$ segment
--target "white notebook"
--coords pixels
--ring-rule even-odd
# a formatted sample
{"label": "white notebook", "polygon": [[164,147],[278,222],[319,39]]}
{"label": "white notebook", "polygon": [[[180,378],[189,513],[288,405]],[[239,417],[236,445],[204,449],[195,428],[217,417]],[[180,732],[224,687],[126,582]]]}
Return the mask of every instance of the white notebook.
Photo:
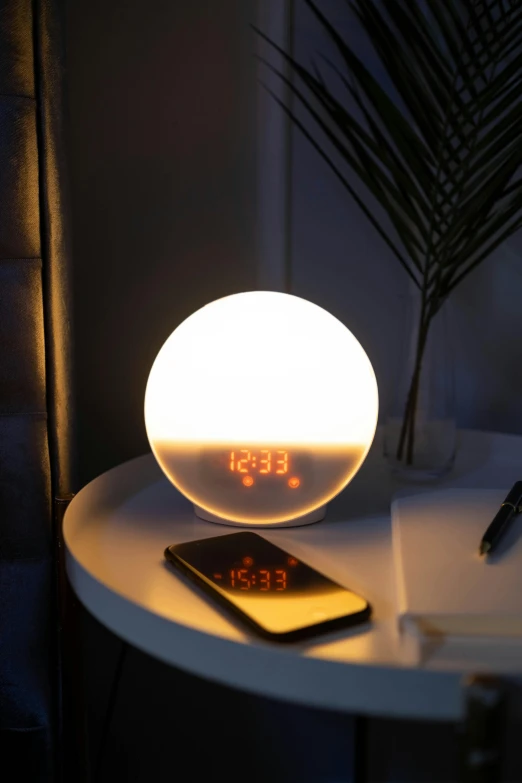
{"label": "white notebook", "polygon": [[402,631],[426,637],[458,637],[522,639],[522,515],[514,517],[509,528],[491,557],[480,557],[478,551],[481,537],[507,494],[507,490],[479,490],[449,489],[397,499],[392,503],[392,524],[399,626]]}

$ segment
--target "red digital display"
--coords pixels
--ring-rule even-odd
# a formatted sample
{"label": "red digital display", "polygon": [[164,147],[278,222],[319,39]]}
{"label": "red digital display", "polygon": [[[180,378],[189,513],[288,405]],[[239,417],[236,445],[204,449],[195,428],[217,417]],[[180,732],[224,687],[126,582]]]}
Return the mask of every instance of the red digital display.
{"label": "red digital display", "polygon": [[285,592],[289,586],[289,575],[299,564],[299,560],[289,555],[286,562],[290,568],[290,573],[286,568],[268,567],[255,567],[254,560],[249,554],[241,558],[241,562],[235,567],[212,573],[212,577],[215,582],[226,588],[243,591],[260,592]]}
{"label": "red digital display", "polygon": [[281,592],[287,590],[287,571],[283,569],[268,569],[236,568],[230,570],[228,574],[228,586],[232,588],[244,591],[275,592]]}
{"label": "red digital display", "polygon": [[260,474],[270,474],[283,475],[287,473],[289,469],[289,455],[288,451],[282,449],[273,451],[266,449],[261,449],[257,451],[245,448],[230,452],[229,463],[229,467],[232,472],[245,473],[249,473],[256,472]]}
{"label": "red digital display", "polygon": [[251,487],[255,485],[256,479],[264,476],[279,477],[287,476],[285,481],[290,489],[297,489],[302,484],[299,477],[293,475],[289,477],[287,475],[290,469],[290,453],[283,449],[257,449],[242,448],[230,452],[228,458],[229,472],[243,474],[241,480],[244,487]]}

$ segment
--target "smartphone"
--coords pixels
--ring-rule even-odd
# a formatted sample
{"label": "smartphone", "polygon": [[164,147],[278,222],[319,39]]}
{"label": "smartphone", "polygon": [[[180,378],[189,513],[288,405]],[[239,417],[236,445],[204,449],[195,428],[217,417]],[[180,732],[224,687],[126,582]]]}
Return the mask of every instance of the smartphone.
{"label": "smartphone", "polygon": [[371,607],[363,597],[341,586],[286,551],[271,543],[261,536],[251,532],[240,532],[171,546],[164,551],[167,560],[253,630],[265,638],[282,642],[302,640],[323,633],[364,623],[371,617]]}

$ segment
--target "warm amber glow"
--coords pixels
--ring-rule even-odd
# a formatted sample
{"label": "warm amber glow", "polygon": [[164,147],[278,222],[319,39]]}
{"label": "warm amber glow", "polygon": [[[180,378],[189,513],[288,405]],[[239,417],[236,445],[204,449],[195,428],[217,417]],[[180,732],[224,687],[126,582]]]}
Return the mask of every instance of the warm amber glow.
{"label": "warm amber glow", "polygon": [[[264,524],[303,515],[308,511],[326,503],[342,490],[361,465],[367,450],[360,446],[340,446],[326,447],[320,444],[308,447],[295,446],[287,452],[291,457],[291,476],[299,476],[299,488],[289,488],[287,475],[278,474],[274,471],[267,475],[231,472],[228,463],[230,452],[228,448],[212,445],[205,447],[199,444],[173,444],[161,441],[153,444],[154,454],[165,473],[190,501],[209,509],[222,518]],[[255,483],[246,489],[242,482],[243,478],[252,478]]]}
{"label": "warm amber glow", "polygon": [[295,477],[293,477],[288,480],[288,484],[291,488],[295,489],[299,487],[300,486],[300,482],[299,478]]}
{"label": "warm amber glow", "polygon": [[318,306],[297,297],[273,292],[251,292],[218,299],[192,315],[173,332],[158,354],[150,374],[145,397],[145,421],[152,449],[165,474],[194,503],[221,518],[245,523],[276,523],[302,516],[324,504],[342,489],[358,470],[370,447],[377,423],[378,397],[375,375],[368,358],[358,341],[342,323]]}

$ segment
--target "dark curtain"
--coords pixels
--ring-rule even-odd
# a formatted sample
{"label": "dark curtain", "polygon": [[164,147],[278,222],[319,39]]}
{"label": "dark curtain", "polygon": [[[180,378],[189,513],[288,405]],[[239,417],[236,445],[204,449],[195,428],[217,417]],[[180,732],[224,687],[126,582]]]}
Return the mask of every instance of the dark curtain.
{"label": "dark curtain", "polygon": [[5,781],[53,781],[58,768],[55,757],[60,724],[55,545],[56,535],[53,526],[53,502],[71,491],[71,420],[69,300],[67,274],[61,127],[61,87],[60,14],[55,3],[44,0],[0,0],[0,778]]}

